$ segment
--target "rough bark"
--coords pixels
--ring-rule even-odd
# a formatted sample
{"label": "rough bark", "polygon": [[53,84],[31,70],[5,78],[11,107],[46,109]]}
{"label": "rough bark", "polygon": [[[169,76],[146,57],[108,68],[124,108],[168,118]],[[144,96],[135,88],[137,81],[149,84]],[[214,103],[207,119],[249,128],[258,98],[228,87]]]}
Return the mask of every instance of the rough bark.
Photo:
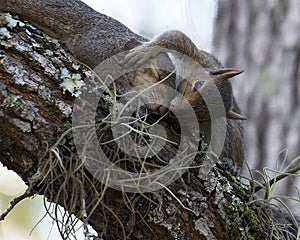
{"label": "rough bark", "polygon": [[[29,24],[14,20],[8,15],[0,14],[0,98],[1,102],[0,121],[0,159],[3,164],[17,173],[30,187],[30,192],[42,194],[49,200],[64,207],[69,213],[73,213],[79,218],[91,225],[103,239],[240,239],[247,236],[258,240],[266,236],[262,229],[269,223],[261,224],[256,212],[257,208],[248,202],[252,199],[251,191],[241,183],[232,171],[231,162],[219,162],[211,156],[204,158],[200,154],[193,160],[192,167],[178,180],[161,190],[151,193],[123,193],[113,189],[107,189],[85,170],[78,156],[70,134],[61,139],[62,134],[72,126],[71,118],[76,95],[74,89],[68,90],[62,85],[66,79],[76,85],[84,79],[88,70],[78,64],[57,41],[50,38]],[[98,118],[103,119],[107,113],[107,106],[99,104]],[[163,152],[166,159],[170,159],[169,154],[175,149]],[[66,227],[63,237],[70,238]],[[63,224],[67,224],[71,219],[63,219]],[[206,167],[199,168],[203,163]]]}

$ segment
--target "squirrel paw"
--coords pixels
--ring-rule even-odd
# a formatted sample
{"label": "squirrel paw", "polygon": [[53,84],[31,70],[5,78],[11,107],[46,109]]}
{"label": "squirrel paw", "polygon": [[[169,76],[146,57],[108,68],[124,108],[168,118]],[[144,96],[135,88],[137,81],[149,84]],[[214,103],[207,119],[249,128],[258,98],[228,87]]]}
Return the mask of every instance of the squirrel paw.
{"label": "squirrel paw", "polygon": [[156,57],[155,56],[159,54],[161,52],[155,47],[147,46],[147,44],[146,44],[139,46],[131,50],[130,51],[120,63],[122,65],[126,68],[136,67],[140,67],[147,62],[152,59]]}

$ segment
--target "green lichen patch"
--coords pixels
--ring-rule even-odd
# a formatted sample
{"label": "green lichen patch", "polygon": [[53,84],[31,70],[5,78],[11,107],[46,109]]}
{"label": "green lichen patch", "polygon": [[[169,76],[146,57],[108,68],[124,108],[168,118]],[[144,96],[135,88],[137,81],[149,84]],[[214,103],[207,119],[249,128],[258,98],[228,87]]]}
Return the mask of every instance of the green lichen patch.
{"label": "green lichen patch", "polygon": [[[223,217],[227,224],[228,229],[226,239],[230,240],[241,239],[243,240],[266,239],[266,234],[262,227],[261,221],[258,216],[257,212],[254,205],[247,205],[251,197],[249,188],[246,188],[244,184],[240,182],[239,178],[237,177],[231,179],[230,182],[226,182],[226,183],[222,189],[224,190],[223,196],[220,200],[219,205],[224,213]],[[229,183],[231,187],[226,187]],[[247,190],[248,189],[248,194],[246,194]],[[222,181],[224,184],[224,179]]]}
{"label": "green lichen patch", "polygon": [[58,100],[57,100],[55,104],[60,110],[60,111],[65,117],[69,117],[72,113],[72,107],[68,104],[65,103],[65,102]]}
{"label": "green lichen patch", "polygon": [[228,224],[229,230],[228,228],[226,239],[231,240],[239,239],[246,240],[267,239],[267,234],[264,230],[262,226],[261,221],[256,213],[252,208],[241,202],[237,203],[223,202],[223,208],[226,214],[226,218],[229,220]]}
{"label": "green lichen patch", "polygon": [[72,96],[78,97],[79,96],[81,92],[78,90],[84,85],[84,81],[82,80],[81,79],[81,75],[79,74],[73,73],[71,74],[67,68],[61,68],[61,76],[60,76],[63,81],[59,86],[62,88],[63,92],[64,93],[68,92],[67,91],[72,94]]}
{"label": "green lichen patch", "polygon": [[10,33],[7,29],[8,28],[3,27],[1,28],[0,29],[0,39],[8,39],[12,38],[11,34]]}
{"label": "green lichen patch", "polygon": [[214,228],[214,225],[212,221],[205,216],[200,218],[195,221],[195,228],[200,234],[204,236],[208,239],[215,239],[214,236],[214,235],[211,230],[211,228]]}
{"label": "green lichen patch", "polygon": [[19,105],[20,103],[20,101],[19,101],[22,97],[18,95],[14,95],[10,94],[3,102],[2,106],[3,104],[3,108],[4,107],[12,108]]}
{"label": "green lichen patch", "polygon": [[11,122],[16,126],[19,128],[20,128],[21,131],[26,132],[31,132],[31,127],[30,123],[26,122],[16,118],[12,119],[11,118]]}
{"label": "green lichen patch", "polygon": [[6,23],[7,21],[7,26],[10,28],[14,28],[18,26],[23,27],[25,26],[25,23],[21,22],[21,21],[14,18],[8,13],[5,15]]}

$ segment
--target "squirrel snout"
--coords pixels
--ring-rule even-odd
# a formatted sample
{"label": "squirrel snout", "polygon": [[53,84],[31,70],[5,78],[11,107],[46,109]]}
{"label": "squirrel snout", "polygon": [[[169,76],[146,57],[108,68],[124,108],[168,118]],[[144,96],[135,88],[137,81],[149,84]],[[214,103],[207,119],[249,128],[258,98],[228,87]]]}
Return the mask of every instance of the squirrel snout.
{"label": "squirrel snout", "polygon": [[169,108],[163,105],[155,104],[147,104],[147,108],[153,113],[160,115],[162,115],[166,114],[169,110]]}
{"label": "squirrel snout", "polygon": [[159,114],[162,115],[166,114],[169,110],[168,108],[162,105],[160,105],[157,110],[158,110]]}

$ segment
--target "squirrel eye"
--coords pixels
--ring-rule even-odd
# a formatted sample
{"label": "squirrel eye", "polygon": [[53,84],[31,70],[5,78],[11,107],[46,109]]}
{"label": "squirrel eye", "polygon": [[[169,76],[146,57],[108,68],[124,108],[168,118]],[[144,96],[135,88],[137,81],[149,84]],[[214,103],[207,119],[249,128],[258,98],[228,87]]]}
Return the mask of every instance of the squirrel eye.
{"label": "squirrel eye", "polygon": [[198,90],[204,83],[204,81],[200,80],[198,82],[197,80],[194,84],[193,90],[194,92]]}

